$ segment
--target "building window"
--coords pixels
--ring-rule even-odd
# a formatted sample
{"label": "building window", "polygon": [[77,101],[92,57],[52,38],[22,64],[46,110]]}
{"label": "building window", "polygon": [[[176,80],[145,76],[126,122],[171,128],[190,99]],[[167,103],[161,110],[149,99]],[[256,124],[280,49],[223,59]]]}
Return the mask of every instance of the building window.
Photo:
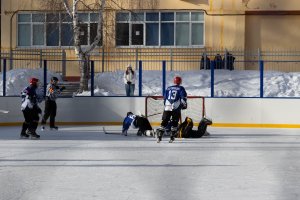
{"label": "building window", "polygon": [[[44,47],[73,46],[74,42],[72,20],[68,14],[64,13],[49,13],[45,14],[35,13],[23,13],[18,15],[18,47]],[[80,13],[78,14],[80,26],[80,39],[81,45],[89,45],[93,43],[97,35],[97,33],[99,14],[97,13]],[[102,46],[102,36],[98,45],[98,46]]]}
{"label": "building window", "polygon": [[168,47],[200,47],[204,46],[204,12],[118,12],[116,15],[116,46],[127,46]]}

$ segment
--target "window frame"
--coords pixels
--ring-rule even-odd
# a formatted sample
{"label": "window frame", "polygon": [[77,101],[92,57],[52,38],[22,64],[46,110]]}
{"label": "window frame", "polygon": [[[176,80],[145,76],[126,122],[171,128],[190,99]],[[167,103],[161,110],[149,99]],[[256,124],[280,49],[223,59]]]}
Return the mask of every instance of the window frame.
{"label": "window frame", "polygon": [[[56,48],[69,49],[74,47],[74,45],[70,46],[62,46],[62,37],[61,33],[63,24],[71,24],[72,27],[73,25],[72,21],[63,21],[62,19],[62,15],[64,14],[68,15],[68,14],[64,12],[55,13],[27,12],[21,12],[17,14],[16,25],[16,47],[25,49],[28,48],[28,49],[33,48],[44,48],[51,49]],[[56,23],[54,22],[47,22],[47,14],[58,14],[59,16],[58,27],[59,37],[58,46],[47,46],[47,24],[50,23]],[[22,24],[29,24],[31,33],[30,34],[30,45],[28,46],[23,46],[19,45],[19,25]],[[43,36],[44,40],[44,44],[42,45],[34,45],[33,42],[33,26],[36,25],[40,25],[43,24],[44,30]],[[90,33],[91,24],[94,23],[98,23],[98,21],[92,20],[91,14],[100,14],[97,12],[78,12],[78,14],[87,13],[88,15],[88,22],[82,22],[80,23],[87,24],[87,40],[88,44],[86,45],[81,45],[84,47],[91,45],[90,38],[91,34]],[[44,22],[33,22],[33,15],[35,14],[42,14],[44,17]],[[30,22],[20,22],[19,19],[19,15],[23,15],[21,14],[26,14],[30,15]],[[103,35],[102,36],[102,41],[100,41],[101,45],[95,47],[100,49],[103,45]],[[103,34],[103,30],[102,29],[102,34]]]}
{"label": "window frame", "polygon": [[[204,48],[205,46],[205,13],[202,11],[192,10],[172,11],[168,11],[150,10],[152,11],[148,11],[134,12],[137,13],[143,13],[144,17],[144,21],[132,21],[132,12],[116,12],[115,19],[115,26],[120,23],[128,23],[129,25],[129,44],[128,46],[124,45],[117,45],[115,42],[115,47],[118,48]],[[161,40],[161,25],[164,23],[174,23],[174,45],[162,45]],[[180,23],[184,23],[188,24],[189,28],[189,44],[187,45],[177,45],[176,42],[176,25]],[[146,31],[147,31],[146,27],[147,23],[158,23],[158,45],[147,45],[146,42]],[[132,45],[132,24],[143,24],[143,32],[144,30],[143,37],[143,45]],[[194,24],[202,24],[203,26],[203,44],[192,44],[192,25]],[[161,18],[162,13],[171,13],[169,12],[174,13],[174,17],[173,21],[162,21],[162,16]],[[189,19],[187,22],[186,20],[182,21],[176,19],[176,14],[179,13],[188,13],[189,15]],[[158,21],[147,21],[147,13],[158,13]],[[122,20],[117,20],[117,14],[119,13],[126,13],[130,16],[129,17],[128,21]],[[192,13],[198,13],[202,14],[203,18],[203,19],[198,21],[196,20],[192,20]],[[116,31],[115,34],[117,34]]]}

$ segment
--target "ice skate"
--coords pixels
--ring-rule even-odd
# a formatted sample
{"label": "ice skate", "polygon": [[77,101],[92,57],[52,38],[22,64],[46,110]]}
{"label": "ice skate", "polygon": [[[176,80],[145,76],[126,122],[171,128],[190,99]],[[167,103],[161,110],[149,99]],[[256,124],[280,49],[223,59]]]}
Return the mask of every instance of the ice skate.
{"label": "ice skate", "polygon": [[138,130],[137,135],[138,136],[142,136],[143,134],[144,133],[140,130]]}
{"label": "ice skate", "polygon": [[40,139],[40,135],[36,134],[38,133],[33,132],[29,132],[29,134],[32,140],[33,139]]}
{"label": "ice skate", "polygon": [[28,139],[29,137],[29,135],[24,132],[21,132],[20,137],[20,139]]}
{"label": "ice skate", "polygon": [[203,117],[202,119],[207,125],[211,125],[212,123],[212,119],[211,119],[207,117]]}
{"label": "ice skate", "polygon": [[51,125],[50,130],[56,130],[57,132],[58,128],[57,126],[52,126]]}
{"label": "ice skate", "polygon": [[157,143],[160,143],[162,139],[161,135],[160,137],[159,135],[157,138]]}
{"label": "ice skate", "polygon": [[175,139],[174,137],[170,137],[169,143],[173,143]]}
{"label": "ice skate", "polygon": [[160,143],[161,142],[164,131],[164,128],[163,127],[159,127],[156,131],[157,139],[157,143]]}
{"label": "ice skate", "polygon": [[157,135],[155,131],[154,130],[150,131],[152,132],[152,135],[155,139],[157,136]]}

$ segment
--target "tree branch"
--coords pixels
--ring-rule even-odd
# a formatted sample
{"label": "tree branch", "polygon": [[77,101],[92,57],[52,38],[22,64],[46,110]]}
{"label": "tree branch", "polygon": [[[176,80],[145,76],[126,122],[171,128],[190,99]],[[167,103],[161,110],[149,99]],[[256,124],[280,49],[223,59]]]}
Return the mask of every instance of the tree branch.
{"label": "tree branch", "polygon": [[63,0],[63,3],[65,8],[67,12],[70,16],[72,19],[72,13],[69,5],[68,0]]}
{"label": "tree branch", "polygon": [[103,19],[105,4],[105,0],[100,0],[102,1],[101,6],[101,10],[99,12],[98,24],[97,29],[97,35],[94,40],[92,44],[86,49],[85,53],[88,54],[97,46],[100,40],[102,35]]}
{"label": "tree branch", "polygon": [[79,0],[81,4],[82,3],[84,6],[84,8],[85,6],[88,10],[93,11],[95,10],[90,7],[94,5],[95,7],[100,5],[98,3],[94,3],[87,5],[84,1],[80,0]]}

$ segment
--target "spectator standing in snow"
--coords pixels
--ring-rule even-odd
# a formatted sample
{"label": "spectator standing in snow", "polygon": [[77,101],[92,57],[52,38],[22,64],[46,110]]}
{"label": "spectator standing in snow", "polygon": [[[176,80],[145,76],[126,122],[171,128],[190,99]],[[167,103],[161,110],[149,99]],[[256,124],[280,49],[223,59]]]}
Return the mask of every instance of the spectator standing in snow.
{"label": "spectator standing in snow", "polygon": [[135,81],[136,77],[135,72],[133,70],[131,65],[129,64],[127,67],[127,68],[124,74],[124,79],[126,94],[126,96],[134,96],[135,85]]}

